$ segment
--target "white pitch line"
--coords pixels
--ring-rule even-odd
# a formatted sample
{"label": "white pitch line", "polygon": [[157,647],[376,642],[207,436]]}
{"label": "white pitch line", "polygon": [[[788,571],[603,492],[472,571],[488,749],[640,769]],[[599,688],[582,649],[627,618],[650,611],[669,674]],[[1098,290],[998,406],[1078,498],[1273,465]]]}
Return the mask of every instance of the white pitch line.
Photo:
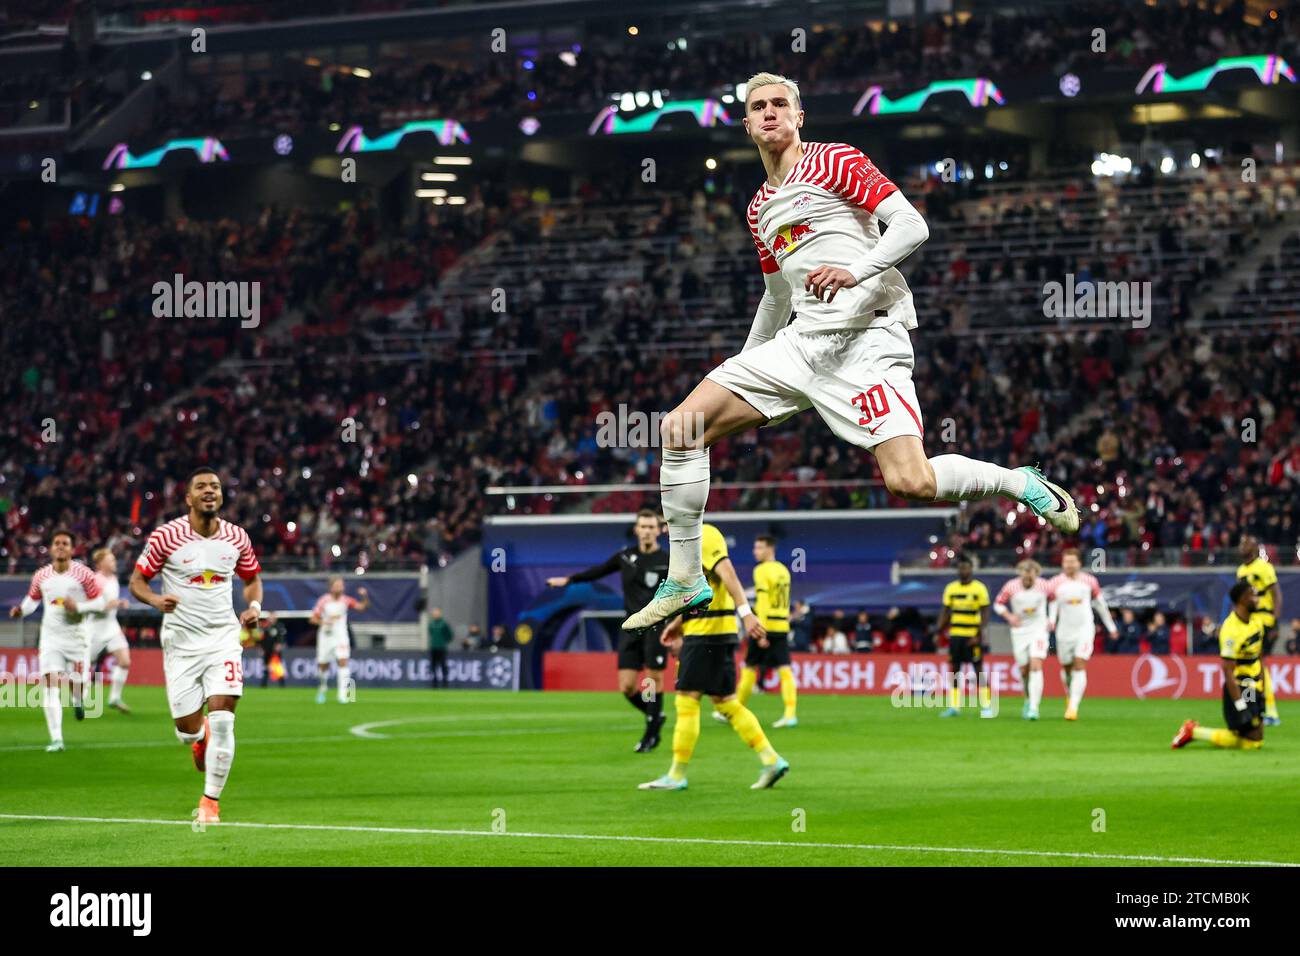
{"label": "white pitch line", "polygon": [[[651,843],[678,845],[734,846],[791,849],[832,849],[891,852],[956,853],[983,855],[1130,862],[1206,864],[1214,865],[1300,868],[1300,863],[1292,862],[1080,852],[877,844],[774,841],[710,838],[666,837],[568,833],[500,832],[477,830],[345,825],[235,822],[208,824],[212,827],[274,830],[344,832],[612,842]],[[195,821],[145,818],[106,818],[75,816],[0,813],[0,820],[172,826],[192,827]]]}
{"label": "white pitch line", "polygon": [[[309,743],[350,742],[366,739],[398,742],[406,740],[527,735],[548,735],[581,733],[589,731],[589,727],[566,726],[553,728],[530,728],[447,731],[435,731],[388,736],[376,734],[367,736],[353,734],[301,737],[261,738],[237,738],[238,745],[285,745]],[[71,742],[67,751],[163,748],[182,749],[176,740],[157,739],[141,741]],[[0,753],[15,752],[40,752],[45,750],[46,743],[0,746]]]}

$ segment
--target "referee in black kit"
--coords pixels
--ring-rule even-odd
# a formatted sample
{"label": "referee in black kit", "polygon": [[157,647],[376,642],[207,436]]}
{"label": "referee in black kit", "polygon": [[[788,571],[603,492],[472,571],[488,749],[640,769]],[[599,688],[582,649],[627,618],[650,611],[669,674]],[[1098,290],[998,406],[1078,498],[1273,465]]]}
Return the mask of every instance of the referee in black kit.
{"label": "referee in black kit", "polygon": [[[594,581],[617,571],[621,572],[625,610],[629,616],[649,603],[659,585],[668,574],[669,553],[658,546],[663,519],[652,508],[638,510],[634,529],[638,544],[620,550],[600,564],[566,577],[547,578],[548,586],[563,587],[571,583]],[[617,665],[619,689],[630,704],[645,714],[645,731],[633,750],[640,753],[648,753],[657,747],[664,718],[662,710],[663,674],[667,659],[667,649],[659,642],[660,626],[654,626],[638,631],[620,630]],[[637,675],[642,669],[653,682],[654,690],[647,700],[637,683]]]}

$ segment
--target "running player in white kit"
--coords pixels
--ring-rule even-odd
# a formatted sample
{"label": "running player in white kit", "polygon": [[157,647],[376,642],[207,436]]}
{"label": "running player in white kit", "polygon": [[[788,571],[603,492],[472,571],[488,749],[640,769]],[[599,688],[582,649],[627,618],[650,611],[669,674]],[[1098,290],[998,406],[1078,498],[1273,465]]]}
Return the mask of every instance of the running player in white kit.
{"label": "running player in white kit", "polygon": [[335,577],[330,580],[328,593],[320,597],[314,607],[310,620],[317,628],[317,657],[319,673],[319,686],[316,702],[323,705],[326,701],[329,664],[338,661],[337,695],[338,703],[348,703],[352,698],[349,662],[348,610],[363,612],[369,607],[368,591],[363,587],[358,589],[360,601],[346,595],[343,578]]}
{"label": "running player in white kit", "polygon": [[102,610],[106,602],[93,573],[83,563],[71,561],[75,540],[70,531],[60,528],[50,537],[49,550],[52,561],[34,574],[27,594],[20,605],[9,609],[12,618],[27,616],[44,607],[37,650],[42,684],[43,707],[50,739],[46,752],[63,752],[61,687],[68,684],[76,719],[80,721],[85,715],[83,699],[85,675],[86,642],[82,626],[84,613]]}
{"label": "running player in white kit", "polygon": [[994,611],[1010,625],[1015,663],[1020,670],[1026,698],[1022,708],[1022,719],[1038,720],[1043,687],[1043,664],[1048,652],[1048,611],[1049,595],[1047,583],[1040,578],[1041,566],[1035,561],[1026,558],[1015,567],[1020,576],[1007,582],[999,592],[994,603]]}
{"label": "running player in white kit", "polygon": [[[163,612],[161,634],[168,699],[178,738],[191,747],[196,769],[204,774],[204,787],[196,817],[201,822],[220,823],[219,799],[228,779],[235,750],[235,709],[243,688],[240,630],[254,627],[260,614],[263,591],[259,563],[245,530],[217,516],[224,501],[220,477],[210,468],[197,469],[190,475],[186,496],[189,513],[161,525],[151,534],[134,569],[128,588],[136,599]],[[237,574],[243,581],[247,609],[237,617],[233,610],[232,579]],[[149,581],[161,571],[164,593],[152,592]]]}
{"label": "running player in white kit", "polygon": [[100,548],[92,554],[95,577],[106,598],[105,611],[86,614],[83,626],[86,630],[87,648],[87,670],[90,674],[99,655],[106,652],[112,656],[113,668],[110,679],[110,691],[107,705],[123,714],[130,714],[130,709],[121,698],[131,664],[128,642],[117,620],[116,610],[128,607],[128,602],[120,598],[120,586],[117,576],[118,565],[116,557],[109,548]]}
{"label": "running player in white kit", "polygon": [[1076,720],[1087,682],[1086,666],[1093,652],[1096,630],[1094,611],[1112,638],[1118,633],[1096,577],[1081,571],[1081,557],[1077,548],[1066,548],[1061,557],[1062,572],[1048,581],[1049,601],[1049,622],[1055,630],[1058,656],[1061,666],[1061,679],[1068,696],[1065,720]]}
{"label": "running player in white kit", "polygon": [[748,207],[748,220],[766,287],[742,351],[712,371],[662,423],[661,496],[670,536],[669,574],[647,606],[624,621],[624,629],[643,628],[709,604],[713,597],[701,565],[702,526],[710,479],[709,446],[726,436],[782,421],[812,407],[836,436],[873,454],[890,494],[919,501],[975,500],[1000,495],[1023,503],[1056,529],[1070,535],[1079,529],[1079,514],[1069,494],[1030,466],[1011,469],[951,453],[927,459],[922,441],[922,415],[912,378],[914,359],[910,332],[918,326],[912,295],[897,266],[926,240],[929,228],[898,188],[861,151],[844,143],[804,143],[800,137],[804,116],[796,82],[770,73],[758,73],[747,81],[744,124],[768,175]]}

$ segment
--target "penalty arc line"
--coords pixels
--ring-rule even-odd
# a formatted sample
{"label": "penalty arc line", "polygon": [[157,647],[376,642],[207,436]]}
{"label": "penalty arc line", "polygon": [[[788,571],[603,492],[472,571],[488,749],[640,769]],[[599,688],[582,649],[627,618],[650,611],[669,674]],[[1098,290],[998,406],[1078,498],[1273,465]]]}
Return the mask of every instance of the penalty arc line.
{"label": "penalty arc line", "polygon": [[[965,854],[1127,862],[1175,863],[1233,866],[1258,866],[1300,868],[1300,863],[1291,862],[1082,852],[852,843],[771,841],[737,839],[522,832],[500,832],[477,830],[349,825],[225,822],[206,825],[216,828],[233,828],[267,830],[313,831],[558,840],[647,843],[678,845],[735,846],[759,848],[798,849],[834,849],[866,851]],[[194,827],[194,821],[144,818],[106,818],[75,816],[0,813],[0,820],[170,826]]]}

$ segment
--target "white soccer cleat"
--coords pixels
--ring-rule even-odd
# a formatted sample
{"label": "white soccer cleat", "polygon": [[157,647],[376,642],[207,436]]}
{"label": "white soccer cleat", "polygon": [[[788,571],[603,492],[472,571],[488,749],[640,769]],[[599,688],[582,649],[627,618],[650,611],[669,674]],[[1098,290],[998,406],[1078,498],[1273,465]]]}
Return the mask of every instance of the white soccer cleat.
{"label": "white soccer cleat", "polygon": [[713,600],[713,592],[702,574],[693,585],[684,586],[669,578],[660,583],[653,598],[644,608],[627,618],[622,625],[623,630],[637,630],[659,624],[679,614],[708,605]]}
{"label": "white soccer cleat", "polygon": [[719,711],[715,710],[712,713],[713,720],[723,724],[730,725],[729,719]]}
{"label": "white soccer cleat", "polygon": [[66,749],[63,741],[52,741],[45,749],[46,753],[62,752]]}
{"label": "white soccer cleat", "polygon": [[787,774],[790,768],[789,762],[779,756],[777,762],[770,766],[765,766],[762,770],[758,779],[749,789],[767,789],[773,787],[781,778]]}
{"label": "white soccer cleat", "polygon": [[787,717],[783,717],[772,724],[773,728],[779,728],[794,727],[798,725],[798,720],[796,716]]}
{"label": "white soccer cleat", "polygon": [[1066,534],[1075,534],[1080,528],[1080,516],[1072,497],[1066,490],[1046,479],[1039,469],[1031,466],[1024,466],[1014,469],[1026,475],[1026,486],[1022,500],[1035,514],[1043,518],[1056,530]]}

